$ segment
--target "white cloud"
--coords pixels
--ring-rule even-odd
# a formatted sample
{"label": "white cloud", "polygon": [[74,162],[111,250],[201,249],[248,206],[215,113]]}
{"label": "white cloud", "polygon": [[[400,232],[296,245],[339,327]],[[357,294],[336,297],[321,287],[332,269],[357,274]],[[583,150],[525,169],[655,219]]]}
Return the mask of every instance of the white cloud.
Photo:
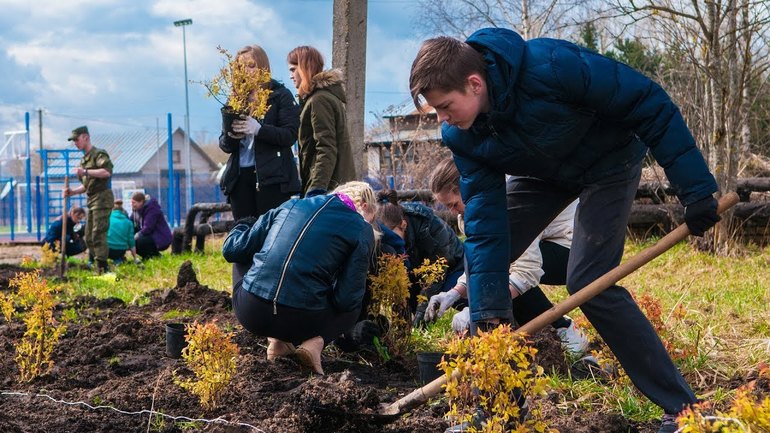
{"label": "white cloud", "polygon": [[[23,111],[45,107],[44,122],[46,140],[63,141],[72,127],[83,123],[94,124],[101,120],[103,128],[154,126],[157,118],[165,125],[165,113],[173,112],[175,126],[182,124],[184,112],[184,95],[182,29],[172,25],[175,20],[191,18],[194,24],[185,28],[189,80],[203,80],[211,77],[223,62],[216,48],[219,44],[233,52],[245,45],[255,43],[264,47],[270,58],[274,77],[290,85],[285,60],[287,52],[298,45],[312,45],[322,51],[331,67],[332,35],[332,2],[273,1],[263,0],[44,0],[37,2],[26,0],[0,0],[0,69],[5,81],[0,97],[0,117],[0,129],[13,129],[23,125]],[[400,10],[387,15],[389,23],[376,24],[383,14],[369,14],[368,89],[387,92],[406,91],[409,66],[417,46],[400,30],[392,32],[392,25],[408,25]],[[191,126],[193,130],[218,131],[220,121],[217,102],[205,98],[202,86],[189,83]],[[408,94],[367,94],[367,111],[405,99]],[[375,8],[401,7],[378,3]]]}

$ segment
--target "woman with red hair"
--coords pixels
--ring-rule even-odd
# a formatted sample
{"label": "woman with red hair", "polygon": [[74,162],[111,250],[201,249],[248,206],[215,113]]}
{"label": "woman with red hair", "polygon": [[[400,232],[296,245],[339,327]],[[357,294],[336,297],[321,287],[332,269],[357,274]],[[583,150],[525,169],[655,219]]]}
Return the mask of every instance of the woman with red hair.
{"label": "woman with red hair", "polygon": [[318,50],[309,46],[301,46],[292,50],[286,57],[292,81],[297,89],[301,107],[300,124],[298,133],[301,192],[304,197],[327,193],[344,183],[355,179],[355,170],[346,122],[345,106],[346,100],[341,73],[337,70],[324,71],[324,58]]}

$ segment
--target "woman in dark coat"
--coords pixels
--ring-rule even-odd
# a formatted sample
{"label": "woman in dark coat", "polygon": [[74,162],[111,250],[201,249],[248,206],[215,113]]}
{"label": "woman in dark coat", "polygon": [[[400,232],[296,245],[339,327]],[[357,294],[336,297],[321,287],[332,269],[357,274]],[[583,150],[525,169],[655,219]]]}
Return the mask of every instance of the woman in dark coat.
{"label": "woman in dark coat", "polygon": [[[220,185],[231,206],[234,220],[250,216],[257,217],[286,201],[300,190],[300,184],[292,149],[297,137],[299,122],[299,108],[290,91],[279,82],[272,80],[267,85],[271,91],[268,101],[269,108],[261,122],[249,116],[241,115],[241,119],[233,121],[233,133],[222,132],[219,139],[219,146],[226,153],[230,154]],[[252,70],[263,69],[270,71],[269,59],[263,49],[257,45],[250,45],[239,50],[236,55],[236,59],[247,62],[247,68]]]}
{"label": "woman in dark coat", "polygon": [[269,211],[257,220],[252,217],[241,219],[230,232],[223,246],[223,257],[237,267],[242,278],[233,281],[233,309],[240,323],[252,333],[268,337],[269,343],[267,354],[268,359],[296,354],[300,362],[323,375],[320,356],[324,345],[352,327],[359,315],[364,294],[368,267],[374,246],[374,234],[371,226],[358,212],[353,200],[341,193],[302,199],[291,199],[275,209]]}

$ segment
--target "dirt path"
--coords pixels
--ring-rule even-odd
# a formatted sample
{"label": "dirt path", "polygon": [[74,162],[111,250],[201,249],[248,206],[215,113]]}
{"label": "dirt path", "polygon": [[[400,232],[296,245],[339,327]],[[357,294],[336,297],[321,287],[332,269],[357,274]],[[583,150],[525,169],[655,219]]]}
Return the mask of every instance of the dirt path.
{"label": "dirt path", "polygon": [[22,245],[0,244],[0,264],[19,264],[25,256],[29,256],[36,260],[40,259],[41,253],[41,245]]}

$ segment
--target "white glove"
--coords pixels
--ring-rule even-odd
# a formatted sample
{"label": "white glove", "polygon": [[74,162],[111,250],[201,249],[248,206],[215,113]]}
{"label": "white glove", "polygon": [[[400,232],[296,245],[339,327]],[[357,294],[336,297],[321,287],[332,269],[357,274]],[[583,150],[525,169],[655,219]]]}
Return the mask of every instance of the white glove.
{"label": "white glove", "polygon": [[450,289],[450,290],[433,295],[430,299],[425,312],[424,319],[427,322],[431,322],[442,316],[454,303],[460,299],[460,295],[455,289]]}
{"label": "white glove", "polygon": [[239,119],[234,120],[232,123],[232,127],[233,131],[237,134],[247,134],[256,136],[261,126],[257,120],[249,116],[241,115]]}
{"label": "white glove", "polygon": [[469,307],[465,307],[461,312],[456,313],[453,317],[451,326],[454,332],[459,333],[463,333],[469,330],[470,320],[470,312]]}

